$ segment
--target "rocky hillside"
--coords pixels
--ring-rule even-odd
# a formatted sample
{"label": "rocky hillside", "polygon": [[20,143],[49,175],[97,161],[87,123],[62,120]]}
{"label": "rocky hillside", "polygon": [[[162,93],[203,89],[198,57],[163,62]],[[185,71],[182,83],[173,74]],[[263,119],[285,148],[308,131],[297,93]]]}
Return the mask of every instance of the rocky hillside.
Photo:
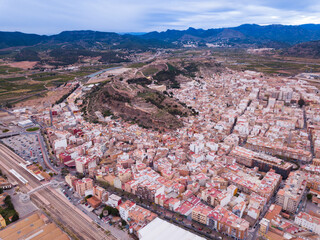
{"label": "rocky hillside", "polygon": [[194,110],[190,109],[176,99],[173,98],[166,95],[161,92],[154,90],[138,84],[129,84],[125,82],[116,81],[104,84],[102,87],[94,89],[88,95],[86,98],[86,112],[91,120],[97,121],[95,114],[96,111],[100,111],[104,116],[113,115],[120,117],[128,121],[139,124],[142,127],[158,129],[158,130],[165,129],[175,129],[181,127],[183,124],[181,120],[176,116],[186,116],[197,113]]}

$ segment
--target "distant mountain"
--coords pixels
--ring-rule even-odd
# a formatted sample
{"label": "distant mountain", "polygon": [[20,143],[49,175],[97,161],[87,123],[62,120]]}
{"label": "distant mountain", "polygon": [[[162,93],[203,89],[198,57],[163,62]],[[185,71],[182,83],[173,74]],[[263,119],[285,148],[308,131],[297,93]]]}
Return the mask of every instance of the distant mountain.
{"label": "distant mountain", "polygon": [[19,32],[0,32],[0,49],[12,47],[35,46],[41,49],[50,49],[63,46],[68,48],[87,49],[117,49],[140,50],[146,50],[152,48],[158,48],[179,47],[183,44],[192,42],[204,47],[206,43],[214,43],[237,47],[266,47],[283,48],[288,47],[305,42],[320,40],[320,24],[308,24],[296,26],[282,25],[272,25],[262,26],[254,24],[245,24],[237,27],[226,28],[208,29],[209,30],[191,28],[184,30],[169,30],[162,32],[152,32],[140,35],[135,33],[129,34],[121,34],[109,32],[89,31],[65,31],[58,34],[49,36],[33,34],[27,34]]}
{"label": "distant mountain", "polygon": [[82,49],[91,48],[104,49],[127,48],[130,50],[146,50],[149,48],[171,47],[171,43],[166,42],[155,39],[146,39],[136,36],[127,34],[123,35],[111,32],[102,32],[96,31],[84,30],[82,31],[65,31],[55,35],[45,36],[34,34],[27,34],[19,32],[0,32],[0,49],[12,47],[33,46],[37,47],[40,49],[49,49],[59,47],[65,45],[64,47]]}
{"label": "distant mountain", "polygon": [[47,40],[54,43],[58,43],[69,42],[71,43],[81,41],[103,41],[108,43],[112,43],[112,42],[121,40],[123,38],[119,34],[111,32],[104,32],[85,30],[81,30],[83,31],[64,31],[59,34],[55,35],[49,36]]}
{"label": "distant mountain", "polygon": [[306,42],[298,44],[295,45],[289,48],[282,51],[282,53],[283,55],[299,57],[305,57],[316,58],[320,58],[320,41],[312,41],[310,42]]}
{"label": "distant mountain", "polygon": [[231,28],[208,29],[208,30],[190,28],[186,30],[168,30],[164,32],[151,32],[141,36],[143,38],[148,39],[152,39],[154,38],[165,41],[170,42],[201,41],[207,43],[218,43],[220,42],[232,45],[250,45],[254,44],[258,46],[278,46],[282,47],[308,41],[320,40],[320,24],[311,24],[295,26],[279,25],[274,25],[262,26],[254,24],[245,24],[240,26]]}
{"label": "distant mountain", "polygon": [[148,32],[118,32],[118,34],[123,35],[127,34],[137,36],[146,34]]}
{"label": "distant mountain", "polygon": [[31,46],[39,43],[43,41],[48,38],[47,36],[43,36],[35,34],[29,34],[18,32],[0,32],[0,49],[12,47],[23,46]]}

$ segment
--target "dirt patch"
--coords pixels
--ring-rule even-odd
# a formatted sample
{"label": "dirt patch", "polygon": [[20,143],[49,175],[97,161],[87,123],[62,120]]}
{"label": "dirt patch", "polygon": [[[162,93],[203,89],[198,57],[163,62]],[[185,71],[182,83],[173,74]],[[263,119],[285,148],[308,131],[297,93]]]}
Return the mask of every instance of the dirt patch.
{"label": "dirt patch", "polygon": [[58,100],[64,95],[68,93],[70,90],[71,89],[62,87],[52,91],[48,91],[48,92],[41,95],[32,97],[25,101],[15,104],[16,107],[37,106],[40,107],[46,106],[50,106],[56,102]]}
{"label": "dirt patch", "polygon": [[14,67],[24,69],[24,70],[31,69],[39,62],[36,61],[23,61],[19,62],[14,62],[7,64],[11,67]]}

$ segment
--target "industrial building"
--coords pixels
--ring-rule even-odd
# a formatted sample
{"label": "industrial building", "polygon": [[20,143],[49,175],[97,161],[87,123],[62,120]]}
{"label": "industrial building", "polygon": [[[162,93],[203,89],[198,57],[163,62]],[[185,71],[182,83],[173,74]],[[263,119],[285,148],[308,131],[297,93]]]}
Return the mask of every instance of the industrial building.
{"label": "industrial building", "polygon": [[164,240],[162,239],[171,240],[183,239],[186,240],[203,240],[205,239],[181,228],[157,217],[147,225],[143,228],[138,231],[138,236],[140,240]]}

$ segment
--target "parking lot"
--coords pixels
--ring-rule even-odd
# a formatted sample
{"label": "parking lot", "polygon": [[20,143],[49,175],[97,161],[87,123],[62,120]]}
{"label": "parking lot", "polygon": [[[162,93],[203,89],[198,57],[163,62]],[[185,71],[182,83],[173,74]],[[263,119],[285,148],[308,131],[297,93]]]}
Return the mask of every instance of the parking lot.
{"label": "parking lot", "polygon": [[86,210],[86,211],[91,212],[94,210],[88,203],[83,204],[79,205]]}
{"label": "parking lot", "polygon": [[19,135],[3,139],[3,143],[12,148],[19,156],[28,161],[31,163],[37,163],[41,164],[42,167],[45,168],[43,157],[38,138],[38,134],[36,133],[25,133]]}
{"label": "parking lot", "polygon": [[63,186],[61,186],[60,190],[61,194],[63,194],[72,204],[76,206],[81,203],[82,199],[82,198],[79,197],[78,194],[74,193],[73,189],[71,188],[67,185]]}

